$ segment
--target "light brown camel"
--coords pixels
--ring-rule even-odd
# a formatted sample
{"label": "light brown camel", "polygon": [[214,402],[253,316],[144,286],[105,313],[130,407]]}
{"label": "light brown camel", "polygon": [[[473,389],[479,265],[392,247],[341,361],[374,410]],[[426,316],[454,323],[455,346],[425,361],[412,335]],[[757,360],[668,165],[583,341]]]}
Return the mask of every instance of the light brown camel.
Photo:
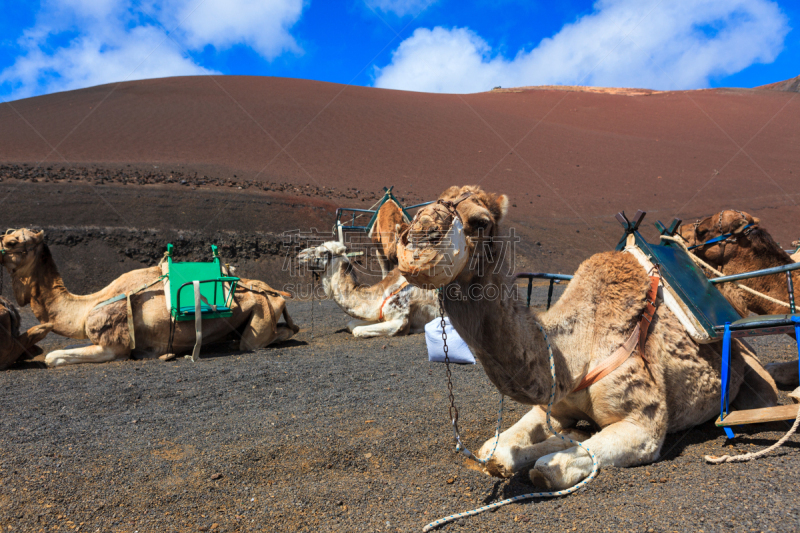
{"label": "light brown camel", "polygon": [[386,200],[378,211],[377,217],[370,234],[370,238],[376,246],[376,253],[382,272],[382,276],[386,277],[390,270],[397,266],[397,257],[396,252],[397,238],[398,234],[404,231],[408,226],[407,221],[399,205],[394,200]]}
{"label": "light brown camel", "polygon": [[5,298],[0,295],[0,370],[4,370],[17,361],[47,335],[53,328],[53,324],[49,323],[36,325],[20,335],[19,331],[20,323],[20,316],[17,307]]}
{"label": "light brown camel", "polygon": [[[50,366],[89,362],[103,362],[128,358],[131,352],[126,299],[97,308],[97,304],[124,293],[136,290],[160,277],[162,272],[158,266],[136,270],[124,274],[102,290],[89,295],[74,295],[67,290],[44,239],[44,233],[22,229],[6,235],[1,242],[6,251],[3,262],[11,274],[16,301],[21,305],[30,304],[35,316],[42,322],[52,323],[54,332],[73,339],[89,339],[93,344],[89,346],[53,351],[46,356],[46,363]],[[231,317],[206,320],[203,326],[203,344],[218,342],[233,334],[240,333],[239,350],[252,350],[289,339],[299,330],[293,323],[286,309],[284,299],[263,281],[242,279],[235,294]],[[163,284],[158,282],[131,296],[136,351],[155,356],[167,353],[170,328],[170,316],[166,306]],[[194,321],[176,323],[173,346],[176,353],[189,350],[195,343]],[[276,324],[282,313],[286,324]]]}
{"label": "light brown camel", "polygon": [[[791,264],[793,260],[760,224],[760,220],[744,212],[736,210],[726,210],[691,224],[682,224],[678,233],[689,246],[702,245],[691,250],[696,255],[726,275],[731,275]],[[789,308],[736,288],[731,284],[724,284],[723,293],[739,310],[744,317],[750,312],[761,315],[775,315],[789,313]],[[738,281],[743,285],[787,303],[789,299],[785,273]],[[767,364],[766,369],[778,384],[789,386],[798,386],[798,362],[793,362]],[[792,275],[795,302],[800,306],[800,272],[794,271]],[[731,233],[729,238],[717,243],[701,245],[714,238]],[[792,393],[793,398],[800,400],[800,388]]]}
{"label": "light brown camel", "polygon": [[[552,390],[547,342],[553,349],[556,381],[552,411],[554,428],[582,441],[574,426],[578,420],[587,420],[601,429],[583,443],[594,452],[599,466],[633,466],[657,460],[666,434],[702,424],[719,414],[721,343],[700,345],[694,342],[665,304],[658,308],[646,344],[646,364],[637,349],[618,368],[596,383],[580,391],[574,390],[586,375],[625,343],[640,320],[650,282],[648,274],[631,254],[616,252],[599,253],[584,261],[558,302],[546,313],[529,309],[517,295],[508,253],[500,253],[505,245],[501,224],[509,206],[507,196],[488,193],[474,186],[448,188],[439,198],[450,202],[462,199],[456,208],[464,226],[470,259],[460,271],[454,271],[444,280],[445,308],[452,324],[480,361],[488,377],[501,393],[534,408],[500,436],[497,449],[485,469],[493,475],[508,476],[532,464],[531,480],[550,489],[564,489],[577,483],[592,471],[592,458],[583,450],[553,436],[545,425],[545,410]],[[737,341],[732,348],[730,392],[736,406],[775,406],[778,394],[768,375]],[[424,251],[440,244],[435,237],[444,227],[434,215],[435,203],[419,212],[398,246],[401,273],[410,272],[404,259],[408,248]],[[486,459],[495,443],[492,437],[477,455]]]}
{"label": "light brown camel", "polygon": [[345,313],[354,318],[346,325],[354,337],[395,336],[423,332],[425,324],[436,318],[436,297],[434,292],[421,289],[408,284],[405,278],[395,268],[379,282],[372,286],[360,284],[355,274],[353,266],[346,254],[346,246],[336,241],[331,241],[316,247],[303,250],[298,255],[298,262],[320,272],[323,288],[327,296],[335,301]]}

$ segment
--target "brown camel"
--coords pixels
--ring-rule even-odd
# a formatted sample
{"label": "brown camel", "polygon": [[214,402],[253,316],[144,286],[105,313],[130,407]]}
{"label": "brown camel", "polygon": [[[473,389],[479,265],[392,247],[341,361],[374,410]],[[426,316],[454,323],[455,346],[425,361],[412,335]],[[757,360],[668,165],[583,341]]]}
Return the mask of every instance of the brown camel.
{"label": "brown camel", "polygon": [[[656,461],[667,433],[682,430],[715,418],[719,410],[721,343],[698,345],[664,304],[658,308],[645,345],[646,363],[638,349],[610,374],[584,389],[575,391],[586,375],[631,338],[645,306],[650,280],[647,272],[631,254],[616,252],[599,253],[584,261],[559,301],[545,313],[530,309],[517,297],[508,253],[501,253],[504,242],[501,225],[508,208],[507,196],[488,193],[474,186],[448,188],[439,199],[453,202],[464,227],[470,260],[439,282],[445,289],[445,308],[452,324],[482,364],[487,376],[503,395],[535,407],[518,422],[501,434],[497,448],[486,468],[489,474],[506,476],[533,464],[529,475],[536,484],[559,490],[573,485],[592,472],[592,460],[585,451],[552,435],[544,420],[552,386],[548,347],[552,347],[556,380],[552,410],[554,430],[571,432],[573,438],[581,439],[573,425],[586,419],[601,429],[584,443],[594,453],[599,466],[631,466]],[[742,343],[732,343],[730,392],[735,404],[748,407],[776,405],[777,395],[773,382]],[[446,233],[435,204],[421,209],[398,245],[401,273],[421,272],[422,267],[405,264],[409,247],[421,255],[443,243],[435,237]],[[477,455],[486,459],[495,442],[491,438]],[[409,278],[415,284],[425,276]]]}
{"label": "brown camel", "polygon": [[[16,301],[21,305],[30,304],[35,316],[42,322],[52,323],[54,333],[76,339],[89,339],[93,345],[50,352],[45,361],[50,366],[89,362],[103,362],[127,358],[131,355],[126,299],[99,307],[95,306],[121,294],[135,291],[159,278],[162,274],[159,266],[135,270],[124,274],[100,291],[89,295],[74,295],[67,290],[44,239],[44,233],[21,229],[3,237],[4,264],[11,274]],[[283,297],[262,281],[242,279],[235,294],[231,317],[206,320],[203,326],[203,344],[218,342],[233,334],[240,333],[239,350],[252,350],[289,339],[299,330],[293,323],[286,309]],[[167,353],[171,318],[166,306],[163,283],[157,282],[131,296],[136,351],[155,356]],[[177,322],[172,346],[175,353],[189,350],[195,343],[194,322]],[[286,324],[276,323],[282,314]]]}
{"label": "brown camel", "polygon": [[0,370],[4,370],[24,356],[53,329],[53,324],[49,323],[36,325],[23,334],[19,334],[20,316],[17,307],[5,298],[0,295]]}
{"label": "brown camel", "polygon": [[[793,260],[760,224],[760,220],[744,212],[736,210],[726,210],[691,224],[683,224],[678,233],[689,246],[701,245],[691,251],[696,255],[726,275],[731,275],[791,264]],[[741,290],[730,284],[725,288],[722,292],[745,317],[750,312],[761,315],[775,315],[789,313],[789,308]],[[789,299],[785,273],[738,281],[743,285],[787,303]],[[798,362],[767,364],[766,368],[778,385],[798,386]],[[795,302],[800,306],[800,272],[794,271],[792,275]],[[729,238],[717,243],[702,245],[710,240],[725,234],[732,234]],[[800,399],[800,389],[792,394],[793,398]]]}
{"label": "brown camel", "polygon": [[376,246],[376,252],[382,272],[382,276],[386,277],[389,272],[397,266],[397,257],[396,253],[397,239],[398,234],[405,230],[408,225],[407,220],[400,206],[394,200],[387,200],[381,207],[378,212],[376,220],[369,235],[372,241]]}

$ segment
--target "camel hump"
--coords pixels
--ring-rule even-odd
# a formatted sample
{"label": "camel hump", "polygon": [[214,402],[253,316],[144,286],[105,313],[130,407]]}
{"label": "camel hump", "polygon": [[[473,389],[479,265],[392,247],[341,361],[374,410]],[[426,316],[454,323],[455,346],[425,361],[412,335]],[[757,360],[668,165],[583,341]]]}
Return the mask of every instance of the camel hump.
{"label": "camel hump", "polygon": [[570,286],[575,288],[584,287],[587,292],[579,291],[591,296],[592,304],[597,310],[599,320],[608,320],[613,324],[621,319],[626,322],[638,316],[643,310],[649,285],[649,275],[632,254],[613,251],[595,254],[580,265]]}
{"label": "camel hump", "polygon": [[93,309],[88,315],[85,324],[85,332],[88,338],[93,344],[103,346],[130,346],[130,336],[127,317],[127,301],[123,299],[116,302]]}

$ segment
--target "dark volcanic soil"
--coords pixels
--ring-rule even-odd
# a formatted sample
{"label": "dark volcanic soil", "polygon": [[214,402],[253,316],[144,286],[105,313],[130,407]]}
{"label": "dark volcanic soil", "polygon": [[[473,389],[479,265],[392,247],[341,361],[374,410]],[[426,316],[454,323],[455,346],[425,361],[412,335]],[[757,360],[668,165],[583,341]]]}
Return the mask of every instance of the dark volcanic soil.
{"label": "dark volcanic soil", "polygon": [[[534,490],[522,473],[507,481],[493,479],[467,468],[454,450],[447,418],[444,367],[426,361],[423,336],[355,341],[344,329],[347,318],[330,301],[316,306],[314,340],[309,335],[310,303],[289,303],[294,319],[305,328],[289,344],[247,354],[209,355],[199,362],[130,361],[48,370],[31,368],[0,373],[0,401],[5,412],[0,422],[0,523],[6,531],[103,531],[126,532],[209,531],[418,531],[435,518]],[[783,424],[748,429],[728,446],[720,431],[709,424],[666,438],[662,461],[630,469],[605,469],[586,489],[565,498],[511,505],[443,528],[447,531],[796,531],[800,525],[797,478],[800,474],[800,439],[795,437],[779,452],[753,463],[716,466],[705,465],[702,455],[752,451],[772,443],[787,427]],[[465,441],[475,448],[493,434],[498,397],[479,366],[454,368],[455,389]],[[782,338],[773,342],[764,359],[789,360],[797,355]],[[526,410],[510,401],[503,427],[510,427]],[[535,301],[541,302],[544,289],[537,289]]]}

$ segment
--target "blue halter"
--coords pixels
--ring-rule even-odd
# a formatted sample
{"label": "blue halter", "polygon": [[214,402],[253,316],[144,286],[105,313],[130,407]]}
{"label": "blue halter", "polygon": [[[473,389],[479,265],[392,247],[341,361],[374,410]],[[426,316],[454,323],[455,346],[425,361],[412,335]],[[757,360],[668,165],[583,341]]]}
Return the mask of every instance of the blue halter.
{"label": "blue halter", "polygon": [[692,250],[696,248],[718,243],[738,234],[742,234],[750,228],[755,226],[754,222],[745,226],[742,230],[737,233],[728,233],[714,238],[702,243],[689,247],[688,250]]}

